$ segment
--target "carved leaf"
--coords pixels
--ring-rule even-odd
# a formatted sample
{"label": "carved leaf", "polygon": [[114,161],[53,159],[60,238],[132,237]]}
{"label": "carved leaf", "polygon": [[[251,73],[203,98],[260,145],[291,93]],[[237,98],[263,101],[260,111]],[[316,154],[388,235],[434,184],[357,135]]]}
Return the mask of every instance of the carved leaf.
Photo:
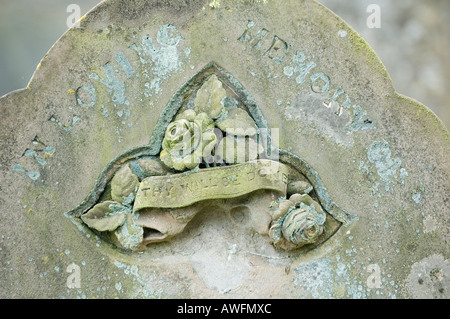
{"label": "carved leaf", "polygon": [[113,231],[123,224],[125,219],[126,214],[126,210],[115,210],[114,207],[122,206],[118,202],[112,201],[106,201],[96,205],[85,214],[81,216],[81,218],[85,224],[91,228],[95,229],[99,231]]}
{"label": "carved leaf", "polygon": [[219,143],[216,149],[215,153],[216,157],[220,159],[229,164],[232,164],[236,163],[235,152],[236,152],[235,141],[235,140],[233,136],[225,136]]}
{"label": "carved leaf", "polygon": [[239,136],[252,136],[256,135],[257,131],[257,127],[254,121],[246,111],[242,109],[238,108],[231,108],[227,110],[225,115],[216,121],[216,126],[220,129],[228,134]]}
{"label": "carved leaf", "polygon": [[151,176],[158,176],[165,175],[168,171],[164,168],[163,164],[156,160],[149,158],[142,158],[138,160],[138,164],[141,169],[146,177]]}
{"label": "carved leaf", "polygon": [[299,181],[293,181],[288,184],[287,188],[287,192],[289,195],[294,194],[306,194],[310,193],[313,189],[312,185],[309,183],[305,181],[297,180]]}
{"label": "carved leaf", "polygon": [[188,109],[183,112],[179,114],[175,117],[174,121],[177,121],[183,119],[190,121],[194,121],[197,113],[193,110],[192,109]]}
{"label": "carved leaf", "polygon": [[295,205],[295,203],[289,200],[286,199],[279,202],[277,211],[274,213],[273,218],[275,220],[285,215],[291,207]]}
{"label": "carved leaf", "polygon": [[198,114],[203,112],[207,114],[211,119],[217,119],[221,115],[224,110],[224,106],[222,101],[226,96],[226,90],[222,87],[222,83],[218,80],[216,75],[212,75],[202,86],[198,91],[196,97],[194,101],[194,111]]}
{"label": "carved leaf", "polygon": [[217,146],[215,155],[220,158],[222,158],[225,163],[231,164],[242,163],[255,160],[257,159],[259,154],[263,153],[263,148],[254,138],[244,137],[237,137],[232,135],[228,135],[222,139]]}
{"label": "carved leaf", "polygon": [[139,181],[137,176],[133,173],[128,165],[125,165],[121,168],[120,168],[114,176],[111,182],[111,196],[112,200],[122,203],[126,197],[128,197],[131,193],[135,193],[139,185]]}

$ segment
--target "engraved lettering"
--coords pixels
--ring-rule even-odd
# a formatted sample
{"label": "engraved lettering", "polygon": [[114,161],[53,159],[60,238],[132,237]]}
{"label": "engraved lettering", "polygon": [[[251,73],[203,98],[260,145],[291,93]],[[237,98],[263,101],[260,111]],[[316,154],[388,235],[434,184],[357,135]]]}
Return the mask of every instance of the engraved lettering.
{"label": "engraved lettering", "polygon": [[[111,168],[106,177],[101,177],[106,183],[98,196],[103,200],[78,215],[88,227],[111,236],[117,246],[130,250],[144,250],[147,244],[168,239],[181,232],[191,219],[213,201],[219,207],[238,204],[242,196],[271,196],[266,199],[287,198],[289,167],[275,160],[279,158],[279,129],[267,129],[264,123],[244,101],[237,101],[235,97],[229,96],[218,76],[214,74],[207,77],[190,102],[192,107],[187,107],[174,116],[174,121],[166,125],[158,154],[133,156],[126,152]],[[319,205],[300,191],[292,199],[303,200],[303,208],[292,202],[296,209],[281,213],[293,213],[285,218],[277,218],[272,234],[265,233],[279,247],[287,249],[315,241],[321,233],[325,219]],[[276,36],[264,55],[281,63],[288,52],[289,44]],[[110,93],[117,95],[121,85],[110,72],[112,67],[108,62],[105,66],[107,80],[102,80],[96,75],[91,76],[112,89]],[[311,77],[311,85],[319,91],[328,91],[329,79],[325,74],[317,73]],[[291,72],[303,74],[300,67],[307,65],[303,54],[299,53],[292,59],[296,64]],[[116,60],[128,77],[134,72],[123,55],[117,55]],[[270,223],[274,217],[271,212],[258,209],[261,214],[270,214],[262,219]],[[303,221],[304,217],[317,225],[306,229]],[[248,32],[244,33],[242,41],[253,41]],[[26,156],[36,159],[36,153],[29,150]],[[207,161],[213,154],[222,158],[221,162],[215,159]],[[281,243],[280,230],[285,237]],[[268,204],[268,209],[279,203]],[[279,223],[286,218],[286,225]],[[272,229],[268,223],[266,230]]]}
{"label": "engraved lettering", "polygon": [[317,93],[325,93],[329,91],[330,83],[330,79],[326,74],[322,73],[315,73],[310,77],[311,83],[311,90]]}
{"label": "engraved lettering", "polygon": [[340,87],[339,86],[333,94],[332,97],[328,99],[325,103],[328,104],[332,101],[336,101],[341,106],[344,108],[350,108],[352,103],[350,98],[346,92]]}
{"label": "engraved lettering", "polygon": [[284,173],[282,173],[282,179],[283,183],[287,184],[288,182],[288,175]]}
{"label": "engraved lettering", "polygon": [[[376,129],[376,123],[370,118],[366,116],[367,112],[361,107],[357,105],[353,105],[349,96],[340,86],[333,93],[331,97],[322,102],[324,106],[332,110],[334,114],[340,117],[344,111],[353,119],[347,127],[348,132],[356,132],[361,130]],[[307,79],[308,74],[318,65],[313,61],[307,61],[305,54],[300,51],[296,51],[289,64],[284,66],[283,71],[284,75],[289,78],[294,77],[297,84],[303,84]],[[263,55],[268,57],[277,64],[283,63],[291,47],[287,42],[275,35],[269,48],[265,51]],[[238,39],[239,41],[251,44],[253,48],[259,48],[262,40],[266,36],[268,31],[262,28],[259,32],[254,33],[254,28],[255,22],[249,21],[242,35]],[[311,91],[317,93],[326,93],[330,91],[330,80],[329,76],[321,72],[317,72],[309,77]],[[368,19],[375,19],[380,12],[374,12]],[[353,108],[353,113],[348,109]],[[374,26],[376,22],[371,21]],[[376,11],[371,5],[370,8]],[[270,153],[270,148],[267,153]]]}
{"label": "engraved lettering", "polygon": [[[103,67],[104,71],[106,75],[106,79],[99,77],[97,73],[92,73],[89,77],[93,79],[97,80],[109,89],[112,94],[112,101],[115,103],[128,105],[130,103],[126,100],[125,91],[125,86],[124,82],[119,79],[116,75],[113,67],[108,61]],[[93,101],[89,106],[93,106],[96,101]]]}
{"label": "engraved lettering", "polygon": [[75,93],[76,99],[78,105],[86,107],[93,107],[96,101],[96,92],[94,87],[88,86],[82,86],[77,89]]}
{"label": "engraved lettering", "polygon": [[56,118],[53,116],[51,116],[50,121],[54,122],[55,123],[60,127],[65,130],[65,131],[70,132],[74,126],[80,119],[78,116],[73,116],[71,124],[64,124]]}
{"label": "engraved lettering", "polygon": [[280,64],[282,63],[290,48],[290,45],[285,41],[281,39],[277,36],[274,36],[272,45],[271,46],[263,55],[267,56],[272,59],[275,63]]}
{"label": "engraved lettering", "polygon": [[247,25],[245,28],[244,33],[237,39],[241,42],[248,42],[251,46],[253,49],[258,50],[260,47],[262,41],[269,31],[266,29],[262,29],[255,33],[253,28],[254,26],[254,22],[249,20]]}
{"label": "engraved lettering", "polygon": [[[55,154],[56,149],[54,147],[45,145],[39,137],[35,136],[36,137],[32,140],[33,148],[27,148],[22,155],[22,159],[20,163],[15,164],[12,168],[13,171],[18,172],[25,173],[28,177],[34,181],[40,177],[40,168],[45,166],[47,163],[47,159],[51,157]],[[36,163],[40,165],[37,166]],[[39,169],[36,167],[40,167]]]}
{"label": "engraved lettering", "polygon": [[297,51],[290,64],[290,65],[285,67],[284,70],[284,74],[289,77],[293,76],[296,73],[298,73],[296,80],[297,84],[301,84],[305,82],[306,78],[306,77],[311,70],[316,67],[316,63],[312,61],[306,62],[306,58],[303,52],[299,51]]}
{"label": "engraved lettering", "polygon": [[228,178],[225,177],[223,178],[222,179],[223,186],[227,187],[228,185],[229,187],[230,181]]}

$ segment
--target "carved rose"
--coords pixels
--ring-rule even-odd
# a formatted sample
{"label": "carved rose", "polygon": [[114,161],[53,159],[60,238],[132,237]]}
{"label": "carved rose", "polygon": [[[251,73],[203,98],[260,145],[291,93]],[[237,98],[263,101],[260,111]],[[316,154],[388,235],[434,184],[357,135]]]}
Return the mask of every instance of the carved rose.
{"label": "carved rose", "polygon": [[326,215],[319,204],[308,195],[293,194],[288,200],[281,200],[273,216],[273,220],[268,234],[273,241],[274,246],[287,250],[299,248],[304,245],[314,243],[323,232]]}
{"label": "carved rose", "polygon": [[162,145],[163,149],[160,154],[160,158],[166,166],[179,171],[196,168],[202,161],[207,159],[211,154],[212,150],[216,144],[217,138],[214,132],[214,121],[205,113],[196,114],[194,110],[187,110],[176,118],[176,120],[168,125]]}

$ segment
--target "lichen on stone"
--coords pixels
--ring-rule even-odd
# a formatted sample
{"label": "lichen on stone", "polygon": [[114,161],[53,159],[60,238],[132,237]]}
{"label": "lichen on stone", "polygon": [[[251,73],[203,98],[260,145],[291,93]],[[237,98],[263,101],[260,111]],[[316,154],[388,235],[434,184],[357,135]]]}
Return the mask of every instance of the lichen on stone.
{"label": "lichen on stone", "polygon": [[143,236],[144,232],[143,227],[136,224],[136,221],[139,216],[138,214],[127,214],[126,217],[125,222],[111,234],[112,236],[122,248],[132,250],[136,250],[143,241]]}

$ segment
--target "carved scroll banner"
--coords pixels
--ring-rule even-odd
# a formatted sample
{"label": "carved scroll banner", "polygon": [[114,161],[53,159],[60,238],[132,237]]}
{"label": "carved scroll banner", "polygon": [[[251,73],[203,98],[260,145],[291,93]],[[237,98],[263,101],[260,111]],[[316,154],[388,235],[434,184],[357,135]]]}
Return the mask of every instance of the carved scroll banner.
{"label": "carved scroll banner", "polygon": [[269,160],[258,160],[256,161],[230,166],[203,169],[196,172],[188,172],[172,175],[168,178],[167,176],[155,176],[144,179],[140,184],[136,197],[134,207],[135,212],[145,208],[175,208],[186,207],[200,201],[211,199],[223,199],[239,197],[261,189],[273,190],[285,195],[287,186],[288,176],[288,170],[287,166],[281,163]]}

